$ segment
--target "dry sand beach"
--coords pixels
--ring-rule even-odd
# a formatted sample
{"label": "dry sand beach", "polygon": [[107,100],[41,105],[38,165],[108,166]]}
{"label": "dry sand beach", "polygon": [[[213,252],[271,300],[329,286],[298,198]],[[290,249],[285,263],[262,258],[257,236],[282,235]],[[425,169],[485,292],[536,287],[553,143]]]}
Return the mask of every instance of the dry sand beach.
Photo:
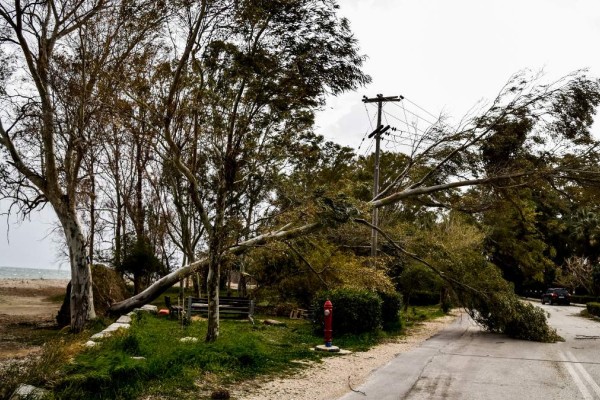
{"label": "dry sand beach", "polygon": [[57,300],[51,302],[50,298],[59,296],[65,293],[68,281],[64,280],[34,279],[0,279],[0,361],[26,356],[38,350],[39,346],[25,344],[22,339],[24,330],[33,330],[38,328],[54,326],[56,315],[61,305]]}

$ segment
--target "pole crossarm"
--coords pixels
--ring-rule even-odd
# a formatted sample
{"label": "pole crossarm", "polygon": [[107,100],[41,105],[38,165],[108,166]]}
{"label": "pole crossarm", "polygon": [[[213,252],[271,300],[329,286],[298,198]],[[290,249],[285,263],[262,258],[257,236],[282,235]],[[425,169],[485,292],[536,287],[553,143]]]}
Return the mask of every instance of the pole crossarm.
{"label": "pole crossarm", "polygon": [[400,95],[401,96],[392,96],[384,97],[380,94],[378,94],[377,97],[373,98],[368,98],[365,96],[363,96],[363,100],[361,100],[365,103],[381,102],[394,101],[400,101],[404,99],[404,97]]}

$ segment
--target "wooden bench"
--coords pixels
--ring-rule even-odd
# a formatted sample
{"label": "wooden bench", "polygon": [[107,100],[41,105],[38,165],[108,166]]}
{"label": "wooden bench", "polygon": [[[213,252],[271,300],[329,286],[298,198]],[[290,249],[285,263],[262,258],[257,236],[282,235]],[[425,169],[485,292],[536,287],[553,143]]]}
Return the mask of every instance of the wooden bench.
{"label": "wooden bench", "polygon": [[[219,297],[219,314],[221,314],[245,316],[251,319],[254,313],[254,300],[244,298],[232,297]],[[196,314],[208,314],[208,298],[200,298],[188,297],[186,300],[186,310],[189,316]]]}

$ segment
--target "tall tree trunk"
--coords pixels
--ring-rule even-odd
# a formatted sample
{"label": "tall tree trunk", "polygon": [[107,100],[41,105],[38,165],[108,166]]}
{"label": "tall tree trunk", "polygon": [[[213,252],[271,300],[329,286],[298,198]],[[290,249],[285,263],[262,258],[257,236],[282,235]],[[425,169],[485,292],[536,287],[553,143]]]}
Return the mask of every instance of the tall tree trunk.
{"label": "tall tree trunk", "polygon": [[212,342],[216,341],[219,335],[220,326],[219,315],[219,282],[220,280],[219,255],[211,252],[207,282],[208,312],[208,325],[206,337],[206,342]]}
{"label": "tall tree trunk", "polygon": [[78,332],[82,331],[87,321],[96,318],[93,301],[92,280],[91,268],[88,262],[84,235],[83,234],[77,218],[74,213],[57,213],[64,231],[69,252],[71,268],[71,289],[70,298],[71,328],[74,332]]}
{"label": "tall tree trunk", "polygon": [[200,282],[199,274],[197,273],[192,276],[193,289],[195,298],[196,297],[200,297],[201,290],[200,289]]}
{"label": "tall tree trunk", "polygon": [[209,264],[207,280],[208,314],[208,325],[206,338],[206,342],[212,342],[216,341],[219,335],[219,298],[220,270],[224,249],[224,243],[226,236],[226,231],[224,226],[225,216],[226,196],[227,190],[224,179],[222,180],[218,190],[215,205],[215,209],[216,213],[212,233],[209,240]]}
{"label": "tall tree trunk", "polygon": [[95,158],[92,154],[92,157],[89,168],[90,170],[90,195],[89,193],[90,208],[89,212],[90,216],[89,244],[89,252],[88,261],[90,265],[93,265],[94,259],[94,244],[95,240],[96,220],[96,210],[95,206],[96,192],[95,194],[96,186],[94,170]]}
{"label": "tall tree trunk", "polygon": [[123,237],[125,230],[125,226],[123,209],[124,207],[122,195],[122,188],[120,176],[120,167],[119,162],[121,155],[119,137],[118,133],[114,130],[115,136],[115,154],[114,163],[115,191],[116,213],[116,221],[114,243],[115,243],[114,258],[114,265],[120,267],[122,262]]}
{"label": "tall tree trunk", "polygon": [[224,241],[224,230],[223,226],[224,216],[224,195],[222,198],[217,200],[217,210],[213,232],[210,238],[209,251],[209,260],[207,282],[208,314],[208,325],[206,337],[206,342],[212,342],[216,341],[219,335],[220,324],[219,321],[219,296],[220,274],[221,261],[223,257]]}

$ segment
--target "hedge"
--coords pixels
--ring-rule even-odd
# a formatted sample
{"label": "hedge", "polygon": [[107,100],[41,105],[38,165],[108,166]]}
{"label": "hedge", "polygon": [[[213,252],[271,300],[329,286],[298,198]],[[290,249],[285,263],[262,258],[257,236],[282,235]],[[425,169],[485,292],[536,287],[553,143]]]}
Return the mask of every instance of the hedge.
{"label": "hedge", "polygon": [[600,316],[600,303],[596,302],[590,302],[586,304],[587,309],[589,313],[596,316]]}
{"label": "hedge", "polygon": [[402,298],[400,294],[396,292],[377,292],[382,301],[382,321],[384,329],[401,329],[401,320],[399,317],[399,313],[402,307]]}
{"label": "hedge", "polygon": [[[333,329],[335,333],[340,334],[350,333],[357,334],[374,331],[380,328],[383,324],[382,313],[382,306],[383,302],[379,296],[375,293],[370,291],[344,288],[318,293],[313,303],[314,310],[322,310],[324,302],[328,299],[333,303]],[[318,330],[322,329],[323,323],[323,312],[316,311],[315,329]]]}
{"label": "hedge", "polygon": [[571,295],[571,299],[569,300],[573,303],[584,304],[586,304],[590,302],[600,302],[600,298],[599,298],[595,296],[585,295]]}

